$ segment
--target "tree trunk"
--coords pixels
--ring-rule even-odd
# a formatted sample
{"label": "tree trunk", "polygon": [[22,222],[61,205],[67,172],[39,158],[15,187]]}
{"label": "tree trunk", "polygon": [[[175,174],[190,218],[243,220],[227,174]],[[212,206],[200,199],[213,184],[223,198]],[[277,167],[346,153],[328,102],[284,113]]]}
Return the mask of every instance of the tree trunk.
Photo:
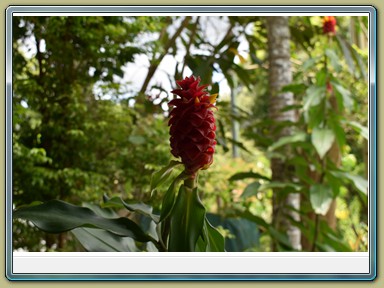
{"label": "tree trunk", "polygon": [[[282,109],[289,105],[294,105],[293,93],[287,92],[281,93],[281,88],[292,82],[292,76],[290,58],[290,33],[288,23],[288,17],[284,16],[274,16],[272,17],[267,17],[268,45],[269,63],[269,95],[270,99],[269,106],[269,116],[276,123],[287,121],[296,122],[295,111],[291,110],[282,112]],[[300,221],[300,215],[289,207],[299,210],[300,206],[300,194],[296,193],[290,193],[286,197],[282,197],[280,191],[276,190],[273,195],[273,224],[275,228],[287,234],[291,245],[295,250],[301,250],[301,231],[297,227],[293,226],[287,218],[292,218],[296,221]],[[290,181],[289,176],[289,169],[281,159],[271,158],[272,180],[281,182]],[[274,136],[276,140],[280,138],[291,134],[291,129],[288,125],[282,129],[276,130]],[[274,242],[272,249],[276,251],[278,245]],[[287,149],[286,153],[290,153]]]}

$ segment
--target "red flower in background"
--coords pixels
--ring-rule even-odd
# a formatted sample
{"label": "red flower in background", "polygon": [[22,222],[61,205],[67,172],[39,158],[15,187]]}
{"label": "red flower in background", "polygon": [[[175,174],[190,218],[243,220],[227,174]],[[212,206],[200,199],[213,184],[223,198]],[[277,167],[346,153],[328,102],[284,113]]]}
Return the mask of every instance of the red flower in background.
{"label": "red flower in background", "polygon": [[216,100],[217,94],[211,95],[204,89],[209,85],[199,86],[200,77],[196,78],[192,76],[176,82],[181,89],[174,89],[172,93],[181,97],[171,101],[167,104],[174,107],[170,113],[170,119],[168,124],[170,127],[170,136],[171,153],[176,157],[181,157],[183,163],[188,173],[193,174],[200,169],[207,169],[212,163],[216,144],[215,137],[215,129],[216,131],[215,119],[211,108],[215,107],[214,104]]}
{"label": "red flower in background", "polygon": [[326,34],[335,34],[335,30],[337,22],[336,23],[336,18],[333,16],[325,16],[323,19],[323,33]]}

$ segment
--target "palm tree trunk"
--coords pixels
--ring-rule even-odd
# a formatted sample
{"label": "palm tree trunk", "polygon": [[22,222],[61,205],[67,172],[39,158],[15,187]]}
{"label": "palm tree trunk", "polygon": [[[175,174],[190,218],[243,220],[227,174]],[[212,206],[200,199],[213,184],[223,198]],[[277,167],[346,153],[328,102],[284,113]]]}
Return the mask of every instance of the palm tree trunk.
{"label": "palm tree trunk", "polygon": [[[286,106],[294,104],[293,94],[289,92],[281,93],[281,88],[292,82],[292,76],[290,58],[290,33],[288,23],[288,17],[284,16],[267,17],[268,46],[269,60],[269,95],[270,99],[269,106],[269,116],[276,123],[287,121],[296,122],[295,110],[282,111]],[[300,221],[300,215],[293,210],[299,210],[300,206],[300,194],[296,193],[291,193],[286,197],[281,197],[279,191],[274,191],[273,202],[273,218],[272,222],[275,227],[274,228],[287,234],[292,247],[297,250],[301,250],[301,231],[296,227],[287,219],[291,218],[296,221]],[[285,163],[280,158],[271,159],[272,181],[289,181],[290,167],[286,167]],[[284,136],[290,135],[292,132],[288,125],[284,128],[275,132],[274,136],[276,140]],[[272,249],[276,251],[278,245],[274,242]],[[286,153],[290,153],[287,149]]]}

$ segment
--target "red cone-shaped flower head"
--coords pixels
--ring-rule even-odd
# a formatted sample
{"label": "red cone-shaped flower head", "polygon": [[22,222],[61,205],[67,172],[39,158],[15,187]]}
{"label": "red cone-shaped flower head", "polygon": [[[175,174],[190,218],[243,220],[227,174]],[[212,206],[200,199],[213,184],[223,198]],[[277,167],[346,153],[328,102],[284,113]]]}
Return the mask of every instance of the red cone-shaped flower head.
{"label": "red cone-shaped flower head", "polygon": [[215,137],[215,131],[216,129],[215,120],[212,109],[216,100],[217,94],[211,96],[205,89],[208,85],[199,86],[200,78],[196,78],[192,76],[176,82],[181,89],[176,89],[170,92],[181,97],[169,102],[169,106],[174,107],[170,113],[170,119],[168,124],[170,127],[170,136],[171,153],[176,157],[181,157],[182,161],[185,166],[187,173],[193,174],[200,169],[207,169],[212,163],[216,144]]}
{"label": "red cone-shaped flower head", "polygon": [[336,18],[333,16],[325,16],[323,19],[323,33],[326,34],[334,35],[335,34],[336,24]]}

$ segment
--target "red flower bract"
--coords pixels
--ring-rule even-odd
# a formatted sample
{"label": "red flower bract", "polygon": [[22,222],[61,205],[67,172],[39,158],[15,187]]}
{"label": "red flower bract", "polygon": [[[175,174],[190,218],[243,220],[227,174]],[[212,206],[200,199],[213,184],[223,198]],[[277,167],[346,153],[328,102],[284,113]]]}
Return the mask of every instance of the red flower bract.
{"label": "red flower bract", "polygon": [[323,19],[323,33],[326,34],[335,34],[336,23],[336,18],[333,16],[325,16]]}
{"label": "red flower bract", "polygon": [[200,81],[200,77],[196,78],[192,76],[176,82],[181,89],[176,89],[170,92],[181,97],[168,102],[168,106],[173,106],[168,124],[170,127],[170,137],[171,153],[176,157],[181,157],[182,161],[185,166],[187,173],[193,174],[200,169],[207,169],[212,163],[216,144],[215,137],[215,129],[216,131],[215,119],[212,110],[218,94],[210,95],[205,89],[208,85],[199,86]]}

